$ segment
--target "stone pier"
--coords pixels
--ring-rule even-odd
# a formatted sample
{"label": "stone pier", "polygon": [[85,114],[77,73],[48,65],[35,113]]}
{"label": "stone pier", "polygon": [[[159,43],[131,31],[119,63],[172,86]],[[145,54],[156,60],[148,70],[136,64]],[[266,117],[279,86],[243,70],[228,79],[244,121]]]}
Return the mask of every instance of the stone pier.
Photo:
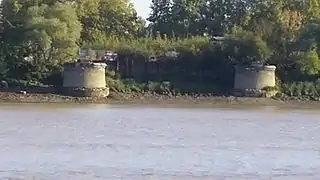
{"label": "stone pier", "polygon": [[64,93],[71,96],[90,97],[105,97],[109,95],[109,90],[106,86],[106,77],[105,72],[106,64],[104,63],[81,62],[76,62],[74,63],[67,63],[64,65],[63,78],[63,89]]}
{"label": "stone pier", "polygon": [[251,65],[253,66],[245,67],[235,67],[235,74],[234,85],[235,95],[238,96],[246,96],[263,97],[267,97],[272,96],[277,92],[274,90],[265,90],[269,88],[271,88],[272,89],[276,87],[276,76],[275,74],[276,66],[270,65]]}

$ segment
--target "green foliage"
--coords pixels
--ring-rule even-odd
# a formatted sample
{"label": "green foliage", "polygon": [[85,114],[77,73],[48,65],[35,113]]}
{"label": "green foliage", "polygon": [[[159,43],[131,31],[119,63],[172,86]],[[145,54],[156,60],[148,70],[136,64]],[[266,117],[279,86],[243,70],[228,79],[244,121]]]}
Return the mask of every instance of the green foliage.
{"label": "green foliage", "polygon": [[127,37],[125,38],[134,37],[137,35],[137,31],[143,27],[144,23],[142,19],[138,18],[137,14],[132,4],[129,0],[83,0],[77,2],[77,12],[83,26],[81,41],[86,42],[96,41],[100,39],[105,39],[106,36]]}
{"label": "green foliage", "polygon": [[252,0],[240,1],[229,0],[225,1],[221,0],[174,0],[172,1],[166,0],[153,1],[152,6],[152,13],[148,19],[151,23],[151,28],[155,34],[157,32],[162,35],[165,34],[169,36],[184,37],[207,34],[214,35],[223,35],[230,28],[235,25],[244,24],[248,17],[247,11],[255,5]]}
{"label": "green foliage", "polygon": [[43,4],[40,6],[33,6],[28,8],[27,12],[26,31],[27,40],[31,47],[35,53],[31,55],[35,58],[35,61],[41,63],[42,60],[44,63],[55,64],[59,64],[64,62],[69,61],[75,58],[78,52],[78,47],[76,43],[79,39],[81,30],[81,25],[79,21],[74,8],[71,4],[67,3],[55,3],[54,5],[50,6]]}
{"label": "green foliage", "polygon": [[307,75],[319,75],[320,73],[320,59],[319,55],[315,49],[312,49],[306,52],[300,52],[297,54],[297,58],[298,64],[302,72]]}
{"label": "green foliage", "polygon": [[154,93],[160,95],[168,95],[173,96],[186,95],[193,95],[198,94],[207,95],[218,94],[218,92],[217,88],[209,84],[190,83],[172,82],[165,81],[159,82],[147,81],[149,82],[138,82],[132,79],[116,80],[115,80],[111,78],[107,78],[106,82],[108,87],[109,87],[112,92],[125,93],[149,93],[153,94]]}
{"label": "green foliage", "polygon": [[207,37],[195,36],[190,38],[178,39],[168,39],[159,37],[157,38],[148,37],[135,39],[128,39],[113,37],[107,37],[91,43],[84,44],[84,48],[108,49],[113,50],[117,52],[130,54],[130,53],[142,55],[147,57],[154,56],[159,56],[163,55],[167,52],[173,50],[182,53],[189,53],[193,55],[199,55],[203,50],[210,49],[214,46]]}
{"label": "green foliage", "polygon": [[170,83],[168,82],[155,82],[139,83],[134,80],[130,79],[120,80],[116,80],[109,78],[107,78],[106,82],[111,91],[115,92],[126,93],[130,93],[134,92],[135,93],[145,93],[149,92],[152,93],[156,93],[160,95],[167,95],[172,93],[174,91],[173,90]]}
{"label": "green foliage", "polygon": [[286,95],[290,97],[296,97],[307,100],[315,100],[319,99],[320,95],[320,85],[312,82],[295,82],[291,83],[287,83],[282,85],[281,87],[281,91]]}
{"label": "green foliage", "polygon": [[68,2],[64,3],[60,3],[57,1],[48,1],[16,0],[5,0],[1,2],[3,7],[2,16],[4,20],[3,25],[3,42],[6,46],[1,46],[1,53],[8,69],[6,76],[9,78],[13,78],[29,80],[34,79],[40,80],[44,79],[52,73],[56,65],[75,58],[78,48],[77,42],[80,37],[81,25],[79,21],[73,5]]}
{"label": "green foliage", "polygon": [[0,57],[1,58],[0,61],[0,78],[5,78],[8,71],[8,68],[6,63],[4,59],[2,58],[4,57]]}
{"label": "green foliage", "polygon": [[235,64],[244,65],[249,65],[253,63],[258,63],[265,64],[272,54],[272,52],[269,48],[267,44],[259,37],[249,32],[245,32],[243,33],[239,33],[233,36],[227,38],[225,45],[225,46],[227,53],[231,59]]}
{"label": "green foliage", "polygon": [[154,1],[151,6],[152,12],[151,14],[147,20],[148,20],[152,23],[151,28],[153,35],[157,33],[164,34],[168,35],[173,36],[175,32],[172,30],[173,24],[172,18],[173,16],[171,9],[172,11],[172,5],[171,1],[165,0],[157,0],[159,1]]}

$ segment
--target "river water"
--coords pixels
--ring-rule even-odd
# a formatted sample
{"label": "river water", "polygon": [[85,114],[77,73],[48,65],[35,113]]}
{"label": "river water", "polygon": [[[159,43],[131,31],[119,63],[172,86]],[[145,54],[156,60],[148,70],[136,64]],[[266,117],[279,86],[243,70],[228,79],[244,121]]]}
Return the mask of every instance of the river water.
{"label": "river water", "polygon": [[279,179],[316,180],[320,179],[320,112],[312,110],[282,109],[271,107],[264,107],[252,109],[240,108],[174,108],[148,107],[132,107],[100,105],[88,105],[70,106],[34,104],[16,105],[0,105],[0,179],[38,180],[42,179],[57,180],[63,180],[70,179],[74,180],[109,179],[137,180],[152,179],[166,180],[247,179]]}

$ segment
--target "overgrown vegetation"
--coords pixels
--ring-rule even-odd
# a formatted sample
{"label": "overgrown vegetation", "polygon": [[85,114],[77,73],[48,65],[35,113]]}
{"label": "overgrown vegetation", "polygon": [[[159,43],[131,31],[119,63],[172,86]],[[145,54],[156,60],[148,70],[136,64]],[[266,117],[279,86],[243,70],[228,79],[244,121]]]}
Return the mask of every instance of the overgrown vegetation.
{"label": "overgrown vegetation", "polygon": [[[146,25],[145,20],[138,16],[129,0],[84,0],[80,1],[68,0],[63,1],[53,0],[2,0],[1,6],[0,33],[0,78],[14,81],[38,82],[48,84],[61,85],[61,77],[59,72],[63,63],[75,59],[78,53],[78,48],[107,49],[118,52],[120,59],[130,59],[136,67],[140,61],[146,61],[153,57],[162,57],[168,52],[174,51],[179,54],[173,61],[171,57],[166,57],[167,61],[163,66],[162,72],[155,75],[150,73],[137,76],[130,74],[114,76],[108,75],[108,84],[114,91],[123,92],[155,92],[161,94],[182,94],[186,93],[217,94],[223,94],[231,88],[233,83],[233,65],[249,65],[253,63],[272,64],[277,65],[277,74],[282,92],[289,96],[301,96],[315,99],[318,95],[318,85],[314,83],[320,74],[320,4],[318,0],[293,1],[289,0],[280,0],[276,1],[262,0],[257,1],[249,0],[240,1],[236,0],[217,1],[213,0],[185,0],[157,1],[152,3],[152,11],[148,20],[150,24]],[[212,41],[213,36],[225,36],[223,43]]]}
{"label": "overgrown vegetation", "polygon": [[225,94],[225,92],[221,92],[218,88],[211,85],[198,83],[187,83],[189,84],[181,83],[172,83],[168,81],[158,82],[151,82],[153,81],[145,82],[137,82],[132,79],[118,80],[107,78],[107,82],[109,87],[111,91],[115,92],[124,93],[149,93],[153,94],[173,96],[190,95],[200,95],[205,96],[220,95]]}
{"label": "overgrown vegetation", "polygon": [[295,82],[293,83],[283,84],[281,87],[282,92],[285,93],[281,96],[281,95],[279,95],[280,97],[278,98],[292,98],[298,97],[298,99],[303,100],[315,100],[319,101],[320,99],[320,84],[309,82]]}

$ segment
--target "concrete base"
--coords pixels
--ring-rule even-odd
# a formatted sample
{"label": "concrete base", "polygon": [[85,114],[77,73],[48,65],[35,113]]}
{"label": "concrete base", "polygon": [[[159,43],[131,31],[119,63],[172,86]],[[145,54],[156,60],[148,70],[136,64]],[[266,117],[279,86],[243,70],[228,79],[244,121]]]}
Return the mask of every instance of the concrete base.
{"label": "concrete base", "polygon": [[69,96],[80,97],[107,97],[109,94],[110,93],[109,88],[76,88],[64,87],[62,91],[63,91],[62,93]]}
{"label": "concrete base", "polygon": [[257,97],[266,98],[270,98],[274,96],[279,92],[275,90],[270,91],[255,89],[249,89],[245,90],[239,89],[234,89],[232,93],[233,96],[240,97]]}

